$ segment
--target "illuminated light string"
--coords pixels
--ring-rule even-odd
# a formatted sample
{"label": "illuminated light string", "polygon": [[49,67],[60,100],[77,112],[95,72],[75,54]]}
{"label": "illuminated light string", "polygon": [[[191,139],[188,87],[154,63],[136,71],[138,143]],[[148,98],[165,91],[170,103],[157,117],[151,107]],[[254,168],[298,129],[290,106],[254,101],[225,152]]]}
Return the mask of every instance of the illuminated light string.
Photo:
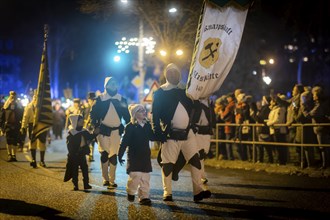
{"label": "illuminated light string", "polygon": [[[116,41],[115,44],[117,47],[117,52],[120,53],[127,53],[127,55],[130,51],[130,47],[135,46],[139,46],[140,43],[138,38],[130,38],[129,40],[125,37],[124,37],[120,40],[122,41]],[[142,41],[142,46],[146,48],[145,53],[147,54],[151,54],[155,53],[155,50],[154,50],[156,43],[151,36],[148,38],[143,38]]]}

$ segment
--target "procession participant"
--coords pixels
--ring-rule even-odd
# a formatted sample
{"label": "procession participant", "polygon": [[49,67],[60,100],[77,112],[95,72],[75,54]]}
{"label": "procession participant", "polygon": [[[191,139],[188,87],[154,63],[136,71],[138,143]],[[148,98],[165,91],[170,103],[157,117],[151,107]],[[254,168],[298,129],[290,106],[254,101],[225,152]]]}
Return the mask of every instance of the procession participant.
{"label": "procession participant", "polygon": [[88,166],[86,159],[86,155],[89,155],[89,143],[96,137],[91,134],[87,130],[83,128],[84,123],[84,119],[82,115],[72,114],[69,116],[70,124],[67,139],[67,143],[68,155],[65,175],[64,182],[69,181],[72,177],[72,182],[74,186],[74,191],[79,190],[78,184],[78,180],[79,166],[82,172],[84,188],[85,190],[93,188],[89,185]]}
{"label": "procession participant", "polygon": [[74,98],[73,101],[73,105],[68,108],[65,113],[66,114],[66,118],[65,129],[69,129],[68,128],[70,124],[69,115],[74,114],[82,114],[84,117],[84,107],[85,106],[81,105],[81,100],[78,98]]}
{"label": "procession participant", "polygon": [[[32,133],[33,127],[33,123],[36,105],[37,98],[36,94],[36,90],[35,89],[31,102],[25,107],[23,116],[22,121],[21,129],[20,130],[21,134],[26,134],[28,131],[28,136],[30,141],[29,146],[30,149],[32,149],[31,146]],[[32,150],[31,150],[32,161],[31,164],[35,169],[36,167],[36,150],[34,149]],[[32,153],[32,151],[33,151],[35,152]]]}
{"label": "procession participant", "polygon": [[[89,92],[87,98],[87,102],[84,109],[84,126],[87,130],[92,131],[91,121],[90,116],[90,112],[95,102],[96,96],[94,92]],[[95,141],[92,141],[90,144],[90,153],[88,156],[89,163],[94,161],[94,151]]]}
{"label": "procession participant", "polygon": [[14,91],[10,91],[10,93],[9,97],[5,103],[1,110],[0,127],[1,131],[6,134],[7,146],[6,144],[8,155],[8,162],[15,162],[17,161],[16,156],[17,149],[21,141],[19,137],[20,137],[20,132],[21,122],[24,110],[22,106],[17,100],[16,92]]}
{"label": "procession participant", "polygon": [[204,160],[206,159],[210,149],[211,137],[213,134],[213,129],[215,126],[215,115],[214,108],[211,104],[209,100],[210,99],[201,99],[198,101],[196,101],[195,106],[195,112],[194,116],[196,119],[196,123],[194,126],[197,132],[196,135],[197,144],[198,146],[201,165],[202,177],[202,183],[205,184],[208,182],[204,168]]}
{"label": "procession participant", "polygon": [[129,176],[126,188],[128,201],[133,202],[135,198],[136,190],[138,193],[138,197],[140,205],[148,205],[152,202],[149,197],[150,187],[150,172],[152,172],[151,159],[151,154],[149,142],[155,139],[151,127],[150,123],[146,119],[146,110],[142,105],[138,104],[132,104],[128,107],[131,117],[131,122],[126,126],[119,151],[118,158],[121,165],[122,165],[124,161],[122,158],[127,147],[127,173]]}
{"label": "procession participant", "polygon": [[152,122],[156,140],[162,142],[160,157],[161,157],[163,191],[163,201],[173,201],[172,196],[172,175],[173,169],[181,151],[185,160],[191,165],[191,175],[193,187],[194,202],[198,202],[211,196],[211,192],[208,190],[204,190],[204,187],[201,181],[201,164],[199,158],[198,149],[195,135],[192,130],[190,117],[193,109],[193,103],[186,95],[184,89],[179,88],[179,84],[181,80],[181,72],[175,64],[171,63],[165,68],[164,73],[167,82],[154,92],[152,107]]}
{"label": "procession participant", "polygon": [[130,116],[128,111],[127,100],[117,93],[117,81],[112,77],[106,77],[104,85],[105,90],[102,94],[97,97],[95,102],[90,113],[91,123],[95,130],[94,133],[98,134],[97,138],[98,144],[98,149],[101,155],[101,166],[103,181],[103,185],[109,188],[117,187],[117,184],[115,182],[115,175],[117,163],[117,158],[120,141],[121,134],[123,133],[124,127],[122,123],[123,118],[127,124],[130,120]]}

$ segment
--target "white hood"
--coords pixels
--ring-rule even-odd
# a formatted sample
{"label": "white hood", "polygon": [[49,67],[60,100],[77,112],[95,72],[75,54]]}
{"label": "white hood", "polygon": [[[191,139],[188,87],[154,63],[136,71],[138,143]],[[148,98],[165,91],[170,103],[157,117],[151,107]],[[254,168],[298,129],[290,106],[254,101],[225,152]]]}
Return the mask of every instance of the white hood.
{"label": "white hood", "polygon": [[69,114],[69,119],[71,123],[69,127],[69,134],[70,132],[73,136],[74,135],[84,130],[83,128],[81,131],[77,131],[76,128],[77,128],[78,118],[83,116],[79,114],[71,114],[70,116]]}

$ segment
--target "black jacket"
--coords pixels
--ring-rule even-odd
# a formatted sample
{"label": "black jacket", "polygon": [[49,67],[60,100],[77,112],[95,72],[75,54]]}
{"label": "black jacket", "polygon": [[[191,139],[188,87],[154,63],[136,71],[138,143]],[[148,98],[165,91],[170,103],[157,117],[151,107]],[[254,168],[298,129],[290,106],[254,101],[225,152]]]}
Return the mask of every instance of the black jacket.
{"label": "black jacket", "polygon": [[124,119],[127,124],[130,120],[130,115],[128,111],[128,107],[126,99],[122,97],[120,101],[117,99],[110,99],[103,101],[102,101],[100,97],[98,97],[90,112],[91,125],[95,127],[96,127],[100,126],[101,120],[105,119],[106,113],[107,113],[111,102],[113,103],[114,107],[115,108],[120,119]]}
{"label": "black jacket", "polygon": [[164,90],[160,88],[153,93],[152,113],[152,126],[156,137],[155,137],[157,141],[165,141],[170,131],[171,125],[171,120],[172,120],[179,102],[182,104],[188,113],[189,116],[191,116],[193,109],[193,104],[192,100],[187,97],[184,89],[175,88],[170,90]]}
{"label": "black jacket", "polygon": [[151,159],[151,153],[149,143],[150,139],[152,142],[154,139],[153,131],[152,131],[150,123],[146,123],[143,127],[138,124],[129,123],[125,128],[124,134],[121,143],[118,155],[118,158],[121,159],[128,146],[127,155],[127,174],[134,171],[141,172],[152,172]]}

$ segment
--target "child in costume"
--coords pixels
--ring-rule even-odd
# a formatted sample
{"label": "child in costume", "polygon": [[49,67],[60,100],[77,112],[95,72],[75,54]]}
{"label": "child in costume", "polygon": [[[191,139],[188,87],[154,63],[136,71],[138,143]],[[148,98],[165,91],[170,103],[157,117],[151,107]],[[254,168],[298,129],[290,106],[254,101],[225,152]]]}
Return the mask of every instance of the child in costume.
{"label": "child in costume", "polygon": [[153,132],[150,123],[146,119],[146,110],[142,105],[138,104],[133,104],[128,107],[131,117],[131,121],[125,128],[124,134],[121,143],[118,155],[118,159],[121,165],[122,165],[124,161],[122,157],[128,146],[127,155],[127,173],[129,176],[127,183],[126,189],[127,193],[127,198],[130,202],[134,202],[136,190],[138,193],[139,203],[143,205],[148,205],[152,202],[149,197],[150,185],[150,172],[152,172],[151,159],[150,155],[151,153],[149,143],[150,140],[154,140],[153,136]]}
{"label": "child in costume", "polygon": [[83,177],[84,188],[85,190],[93,188],[89,185],[88,166],[86,159],[86,155],[90,154],[89,144],[95,137],[94,135],[89,133],[86,129],[83,128],[84,123],[84,119],[82,115],[76,114],[69,115],[70,124],[67,139],[68,156],[64,181],[65,182],[69,181],[71,178],[74,185],[74,191],[79,190],[78,185],[78,177],[79,167],[81,168]]}

